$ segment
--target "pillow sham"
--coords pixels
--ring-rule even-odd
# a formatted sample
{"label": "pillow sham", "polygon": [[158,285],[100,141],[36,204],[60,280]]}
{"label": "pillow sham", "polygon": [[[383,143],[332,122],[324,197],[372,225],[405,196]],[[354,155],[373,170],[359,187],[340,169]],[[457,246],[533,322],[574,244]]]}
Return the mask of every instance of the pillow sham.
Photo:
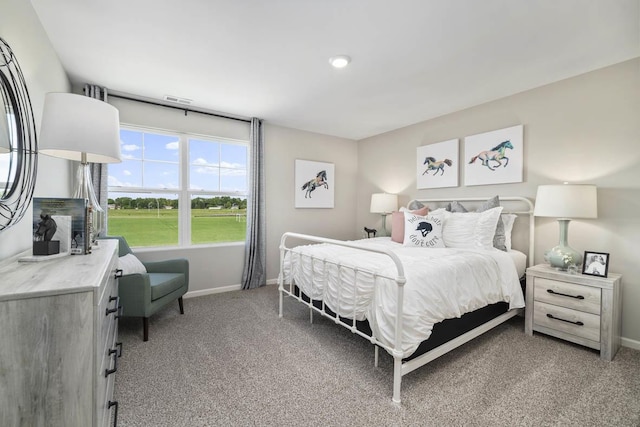
{"label": "pillow sham", "polygon": [[444,222],[442,217],[433,215],[420,216],[404,210],[404,246],[415,246],[427,248],[444,248],[445,246],[442,235]]}
{"label": "pillow sham", "polygon": [[127,254],[119,258],[118,263],[123,275],[126,275],[138,273],[146,273],[147,271],[145,267],[139,259],[135,255],[131,254]]}
{"label": "pillow sham", "polygon": [[518,215],[512,214],[501,214],[501,220],[504,226],[505,238],[505,242],[506,250],[508,251],[512,250],[512,243],[511,236],[513,228],[514,223]]}
{"label": "pillow sham", "polygon": [[[496,227],[493,239],[493,246],[498,249],[504,251],[508,250],[505,243],[506,237],[504,226],[502,221],[497,221]],[[499,197],[496,195],[481,204],[474,212],[483,212],[500,206]],[[447,210],[454,212],[465,213],[470,212],[462,204],[457,201],[453,201],[448,205]]]}
{"label": "pillow sham", "polygon": [[457,248],[484,249],[492,249],[496,226],[503,208],[501,207],[497,207],[481,212],[470,212],[466,213],[454,212],[445,212],[443,231],[443,239],[446,247]]}
{"label": "pillow sham", "polygon": [[[409,210],[403,207],[400,211],[392,212],[391,240],[398,243],[404,243],[405,227],[404,228],[405,221],[404,212]],[[418,209],[409,211],[410,212],[417,215],[424,216],[428,214],[429,208],[425,206]]]}

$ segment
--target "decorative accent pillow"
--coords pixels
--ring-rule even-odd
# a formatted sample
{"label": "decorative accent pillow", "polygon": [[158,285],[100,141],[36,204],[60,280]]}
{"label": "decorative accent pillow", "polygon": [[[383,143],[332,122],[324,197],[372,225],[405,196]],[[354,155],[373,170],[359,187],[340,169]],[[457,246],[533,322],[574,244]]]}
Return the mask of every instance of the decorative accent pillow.
{"label": "decorative accent pillow", "polygon": [[404,227],[404,240],[403,244],[406,246],[415,246],[429,248],[444,248],[445,246],[442,235],[443,229],[443,219],[439,216],[429,215],[425,216],[417,215],[413,213],[405,211],[403,212],[405,220]]}
{"label": "decorative accent pillow", "polygon": [[425,207],[425,205],[421,203],[422,202],[415,200],[411,200],[408,205],[408,209],[412,211],[419,210]]}
{"label": "decorative accent pillow", "polygon": [[119,268],[123,270],[123,275],[135,274],[136,273],[145,273],[147,272],[145,267],[139,259],[135,255],[131,254],[124,255],[126,256],[119,257]]}
{"label": "decorative accent pillow", "polygon": [[[498,221],[493,239],[493,246],[498,249],[504,251],[508,250],[505,242],[506,238],[504,226],[502,221]],[[496,207],[500,207],[499,196],[495,196],[481,204],[474,212],[483,212]],[[469,212],[462,204],[457,201],[453,201],[448,205],[447,210],[452,212],[465,213]]]}
{"label": "decorative accent pillow", "polygon": [[511,236],[514,223],[518,215],[512,214],[501,214],[501,220],[504,226],[505,238],[505,242],[506,250],[509,251],[512,249],[512,245]]}
{"label": "decorative accent pillow", "polygon": [[492,249],[496,226],[503,208],[497,207],[481,212],[455,213],[446,212],[444,219],[443,236],[444,243],[446,247],[459,248],[484,249]]}
{"label": "decorative accent pillow", "polygon": [[[392,219],[391,240],[398,243],[404,243],[405,227],[404,228],[405,221],[404,212],[408,210],[405,208],[401,208],[399,212],[392,212]],[[408,211],[414,214],[422,216],[426,216],[429,211],[429,207],[424,206],[416,210]]]}

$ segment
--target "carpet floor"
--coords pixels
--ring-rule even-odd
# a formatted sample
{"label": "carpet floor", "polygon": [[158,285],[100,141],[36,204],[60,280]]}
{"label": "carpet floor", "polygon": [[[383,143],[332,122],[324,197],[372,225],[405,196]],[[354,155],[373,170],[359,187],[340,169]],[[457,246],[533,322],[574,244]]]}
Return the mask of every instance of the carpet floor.
{"label": "carpet floor", "polygon": [[150,318],[150,340],[142,342],[142,323],[140,319],[121,319],[119,337],[124,345],[123,357],[119,361],[115,387],[115,399],[119,401],[118,427],[201,426],[640,426],[640,351],[622,347],[612,362],[601,361],[596,351],[539,334],[529,337],[524,335],[524,318],[516,317],[403,378],[401,405],[392,404],[393,359],[384,350],[380,350],[380,367],[373,367],[374,347],[364,339],[317,315],[310,325],[308,309],[290,298],[285,300],[284,318],[278,318],[278,294],[276,286],[267,286],[250,291],[236,291],[184,300],[185,314],[180,316],[177,302]]}

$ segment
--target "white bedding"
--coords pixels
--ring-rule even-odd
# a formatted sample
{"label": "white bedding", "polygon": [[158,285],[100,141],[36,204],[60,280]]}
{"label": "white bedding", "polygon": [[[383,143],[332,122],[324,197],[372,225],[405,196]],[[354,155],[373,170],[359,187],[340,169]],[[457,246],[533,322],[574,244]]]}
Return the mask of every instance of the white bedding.
{"label": "white bedding", "polygon": [[[403,357],[408,357],[416,350],[419,344],[430,336],[434,324],[448,318],[459,317],[463,314],[500,301],[508,302],[511,309],[524,307],[524,300],[514,262],[509,254],[498,250],[486,250],[446,248],[430,249],[403,246],[386,238],[375,238],[349,242],[361,246],[382,247],[393,251],[403,263],[407,281],[405,286],[402,347]],[[307,295],[314,299],[323,300],[328,307],[339,315],[360,320],[367,319],[376,338],[389,347],[393,347],[395,335],[396,297],[396,284],[394,280],[377,276],[374,283],[374,275],[383,275],[393,278],[397,275],[395,266],[388,256],[335,245],[316,244],[295,247],[284,262],[284,279],[286,284],[293,278],[296,285]],[[354,273],[353,266],[358,266],[359,271]],[[313,268],[314,275],[308,275]]]}

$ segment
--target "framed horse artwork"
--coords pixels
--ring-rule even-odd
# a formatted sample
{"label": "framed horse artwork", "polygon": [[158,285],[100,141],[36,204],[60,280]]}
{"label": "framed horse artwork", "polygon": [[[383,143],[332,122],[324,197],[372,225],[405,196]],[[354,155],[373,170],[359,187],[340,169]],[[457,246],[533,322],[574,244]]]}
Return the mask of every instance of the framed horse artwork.
{"label": "framed horse artwork", "polygon": [[335,169],[334,164],[330,163],[296,159],[295,162],[295,176],[294,180],[295,194],[295,208],[334,208]]}
{"label": "framed horse artwork", "polygon": [[459,163],[459,139],[450,140],[431,144],[417,148],[417,189],[425,189],[451,187],[458,187]]}
{"label": "framed horse artwork", "polygon": [[469,186],[493,184],[518,183],[523,181],[523,126],[519,125],[498,130],[465,137],[465,151],[464,155],[465,171],[465,185]]}

